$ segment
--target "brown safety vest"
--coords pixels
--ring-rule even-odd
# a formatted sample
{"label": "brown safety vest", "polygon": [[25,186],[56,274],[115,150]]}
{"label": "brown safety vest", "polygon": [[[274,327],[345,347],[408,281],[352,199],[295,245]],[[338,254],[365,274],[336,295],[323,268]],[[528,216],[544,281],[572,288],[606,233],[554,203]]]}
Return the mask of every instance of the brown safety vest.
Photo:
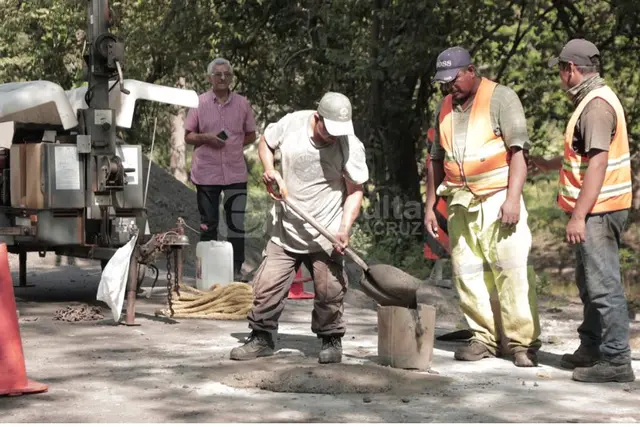
{"label": "brown safety vest", "polygon": [[563,166],[560,173],[558,204],[564,211],[572,213],[583,185],[584,175],[588,166],[589,158],[575,152],[572,145],[575,127],[578,119],[586,106],[591,100],[597,97],[601,98],[611,105],[615,111],[617,120],[617,126],[608,153],[608,163],[603,184],[598,197],[589,213],[601,213],[631,208],[632,201],[632,182],[629,145],[626,122],[623,108],[616,94],[607,85],[593,90],[581,101],[572,115],[567,125],[565,136]]}
{"label": "brown safety vest", "polygon": [[462,155],[456,153],[454,149],[453,108],[452,95],[445,96],[439,116],[439,129],[440,143],[446,152],[444,163],[445,176],[442,185],[449,189],[462,188],[467,187],[475,196],[488,196],[508,187],[509,177],[509,152],[501,136],[497,136],[492,127],[490,111],[491,98],[497,83],[483,77],[474,99],[470,115],[467,132],[466,146]]}

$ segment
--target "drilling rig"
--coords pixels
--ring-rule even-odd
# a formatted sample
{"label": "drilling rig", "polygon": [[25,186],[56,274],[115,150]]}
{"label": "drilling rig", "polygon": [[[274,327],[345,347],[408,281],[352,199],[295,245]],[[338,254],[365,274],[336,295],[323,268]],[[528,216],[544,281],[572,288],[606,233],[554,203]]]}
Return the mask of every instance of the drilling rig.
{"label": "drilling rig", "polygon": [[87,18],[86,47],[84,56],[86,86],[66,91],[56,83],[43,80],[0,84],[0,121],[6,140],[11,133],[10,147],[0,148],[0,241],[6,242],[9,252],[19,254],[19,286],[26,286],[27,252],[38,252],[43,258],[47,252],[80,258],[100,260],[103,268],[118,249],[136,237],[136,243],[130,263],[127,290],[127,311],[125,324],[133,326],[135,319],[135,300],[140,266],[151,262],[153,258],[163,253],[167,255],[169,278],[173,277],[175,287],[182,276],[182,248],[189,243],[179,218],[174,229],[151,235],[149,230],[145,201],[141,146],[128,143],[117,137],[117,128],[131,128],[136,100],[146,100],[192,108],[198,106],[198,97],[195,91],[152,84],[125,78],[125,45],[110,30],[113,19],[107,0],[87,0]]}

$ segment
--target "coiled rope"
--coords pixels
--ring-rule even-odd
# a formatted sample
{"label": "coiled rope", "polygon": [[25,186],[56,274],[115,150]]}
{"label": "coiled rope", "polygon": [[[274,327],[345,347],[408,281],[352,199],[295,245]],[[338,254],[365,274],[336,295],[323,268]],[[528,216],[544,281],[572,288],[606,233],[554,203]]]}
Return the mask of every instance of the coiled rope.
{"label": "coiled rope", "polygon": [[209,291],[203,291],[184,284],[180,285],[179,295],[172,291],[171,296],[174,314],[172,316],[169,307],[155,312],[156,316],[164,316],[174,318],[209,319],[222,320],[244,320],[253,305],[253,289],[249,284],[241,282],[233,282],[225,286],[213,285]]}

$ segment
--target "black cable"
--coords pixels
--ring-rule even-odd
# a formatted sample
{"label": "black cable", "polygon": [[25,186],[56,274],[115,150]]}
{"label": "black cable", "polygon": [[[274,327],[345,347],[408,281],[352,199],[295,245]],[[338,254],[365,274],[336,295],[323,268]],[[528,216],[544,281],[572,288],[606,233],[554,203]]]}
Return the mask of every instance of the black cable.
{"label": "black cable", "polygon": [[118,77],[114,83],[108,90],[108,92],[111,92],[113,88],[117,85],[120,80],[119,77]]}
{"label": "black cable", "polygon": [[147,267],[155,271],[155,276],[151,289],[150,296],[157,282],[159,276],[159,272],[158,268],[154,265],[152,264],[148,264]]}

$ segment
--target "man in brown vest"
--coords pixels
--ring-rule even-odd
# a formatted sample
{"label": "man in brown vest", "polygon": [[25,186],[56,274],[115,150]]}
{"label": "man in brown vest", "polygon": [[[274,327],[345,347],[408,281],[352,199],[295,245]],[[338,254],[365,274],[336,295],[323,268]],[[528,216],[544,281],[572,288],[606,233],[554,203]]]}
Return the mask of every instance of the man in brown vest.
{"label": "man in brown vest", "polygon": [[548,160],[538,157],[532,159],[532,163],[543,171],[560,170],[558,204],[570,217],[566,229],[566,241],[576,245],[576,281],[584,308],[583,321],[579,328],[580,346],[573,354],[565,354],[562,358],[562,365],[573,370],[573,380],[587,382],[632,382],[635,378],[631,363],[629,341],[629,315],[620,273],[619,248],[622,234],[627,221],[632,199],[632,188],[629,145],[624,111],[619,99],[599,75],[600,53],[595,44],[583,39],[573,39],[565,45],[559,56],[548,61],[550,67],[559,67],[560,79],[575,107],[565,132],[564,155]]}

